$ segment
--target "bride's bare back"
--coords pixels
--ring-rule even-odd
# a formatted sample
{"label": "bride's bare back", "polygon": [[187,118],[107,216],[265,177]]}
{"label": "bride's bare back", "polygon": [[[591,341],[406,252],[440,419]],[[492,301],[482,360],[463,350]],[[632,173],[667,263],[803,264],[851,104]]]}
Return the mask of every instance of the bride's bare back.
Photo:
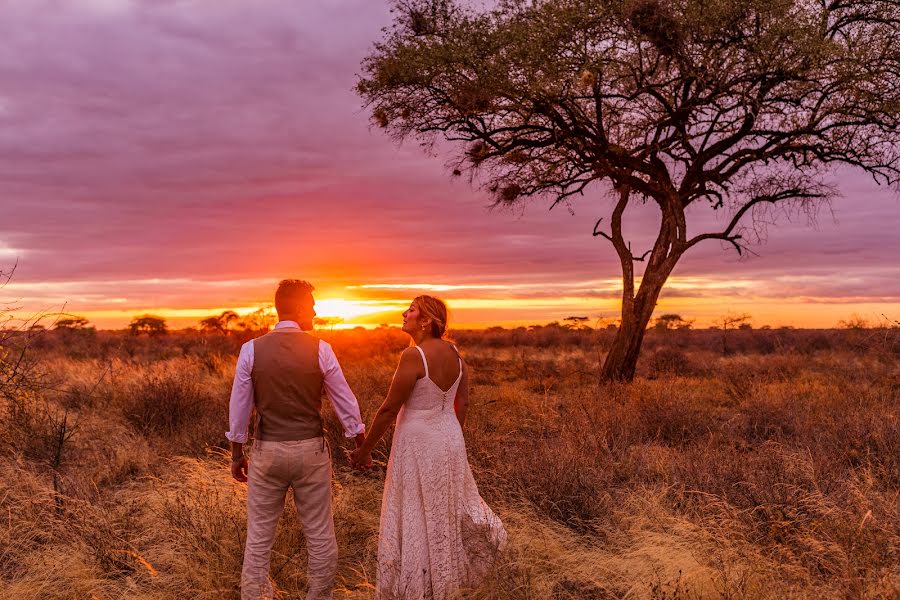
{"label": "bride's bare back", "polygon": [[[457,350],[454,345],[443,340],[432,339],[422,343],[419,347],[424,354],[430,379],[442,390],[449,390],[460,376],[462,368],[461,360]],[[424,365],[422,371],[422,377],[426,377]]]}

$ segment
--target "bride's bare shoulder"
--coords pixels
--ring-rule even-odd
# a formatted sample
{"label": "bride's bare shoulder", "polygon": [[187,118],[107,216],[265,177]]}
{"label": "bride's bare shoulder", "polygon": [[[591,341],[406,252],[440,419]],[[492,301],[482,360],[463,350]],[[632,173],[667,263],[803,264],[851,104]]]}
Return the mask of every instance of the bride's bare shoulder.
{"label": "bride's bare shoulder", "polygon": [[416,360],[421,361],[421,357],[418,349],[414,346],[409,346],[402,351],[400,357],[400,362]]}

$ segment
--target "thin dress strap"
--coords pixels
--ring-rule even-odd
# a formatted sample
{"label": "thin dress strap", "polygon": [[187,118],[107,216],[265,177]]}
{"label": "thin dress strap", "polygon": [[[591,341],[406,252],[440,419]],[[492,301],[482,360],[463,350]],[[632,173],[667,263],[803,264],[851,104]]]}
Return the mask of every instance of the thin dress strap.
{"label": "thin dress strap", "polygon": [[430,378],[428,366],[426,358],[424,352],[419,346],[415,346],[415,347],[419,352],[422,358],[425,370],[425,376],[426,378]]}
{"label": "thin dress strap", "polygon": [[451,342],[450,346],[451,345],[456,352],[456,362],[459,363],[459,375],[455,376],[458,380],[462,375],[462,354],[459,353],[459,348],[457,348],[455,344]]}
{"label": "thin dress strap", "polygon": [[462,374],[463,367],[461,357],[459,350],[456,345],[451,343],[452,348],[453,347],[457,354],[458,360],[459,372],[458,379],[461,378]]}

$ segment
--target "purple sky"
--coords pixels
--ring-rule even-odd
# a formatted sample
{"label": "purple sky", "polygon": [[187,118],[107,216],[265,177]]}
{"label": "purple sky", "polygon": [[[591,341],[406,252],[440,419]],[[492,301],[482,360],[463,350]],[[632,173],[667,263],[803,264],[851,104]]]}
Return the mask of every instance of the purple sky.
{"label": "purple sky", "polygon": [[[5,0],[0,11],[0,270],[19,260],[18,271],[0,298],[36,310],[61,306],[107,325],[121,325],[134,312],[158,311],[188,321],[206,309],[254,306],[269,300],[274,282],[287,275],[314,280],[322,297],[382,299],[386,311],[408,298],[419,284],[454,284],[444,295],[459,300],[461,322],[544,321],[573,313],[614,316],[619,272],[612,248],[589,232],[609,201],[595,194],[548,213],[546,201],[535,202],[522,213],[488,212],[488,200],[463,180],[451,181],[442,157],[427,157],[413,142],[400,148],[370,124],[353,89],[360,61],[391,17],[380,0],[243,0]],[[843,196],[821,214],[816,228],[782,219],[753,257],[741,260],[714,241],[693,251],[681,263],[660,305],[703,320],[729,311],[750,312],[767,323],[830,326],[854,313],[874,321],[881,313],[900,318],[900,200],[854,172],[835,175]],[[637,245],[653,227],[641,217],[631,231]],[[345,287],[402,284],[411,289]]]}

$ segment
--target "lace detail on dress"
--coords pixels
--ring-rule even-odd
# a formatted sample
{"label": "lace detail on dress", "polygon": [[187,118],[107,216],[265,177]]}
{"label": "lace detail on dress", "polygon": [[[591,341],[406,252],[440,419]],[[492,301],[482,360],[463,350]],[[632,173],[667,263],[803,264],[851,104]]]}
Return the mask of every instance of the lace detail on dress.
{"label": "lace detail on dress", "polygon": [[476,586],[492,566],[497,554],[506,543],[506,533],[500,520],[481,499],[468,462],[463,437],[454,409],[454,401],[462,376],[462,372],[449,390],[443,391],[430,379],[424,354],[420,348],[427,376],[417,381],[409,399],[399,413],[389,460],[381,511],[377,573],[377,597],[383,600],[444,600],[460,588]]}

